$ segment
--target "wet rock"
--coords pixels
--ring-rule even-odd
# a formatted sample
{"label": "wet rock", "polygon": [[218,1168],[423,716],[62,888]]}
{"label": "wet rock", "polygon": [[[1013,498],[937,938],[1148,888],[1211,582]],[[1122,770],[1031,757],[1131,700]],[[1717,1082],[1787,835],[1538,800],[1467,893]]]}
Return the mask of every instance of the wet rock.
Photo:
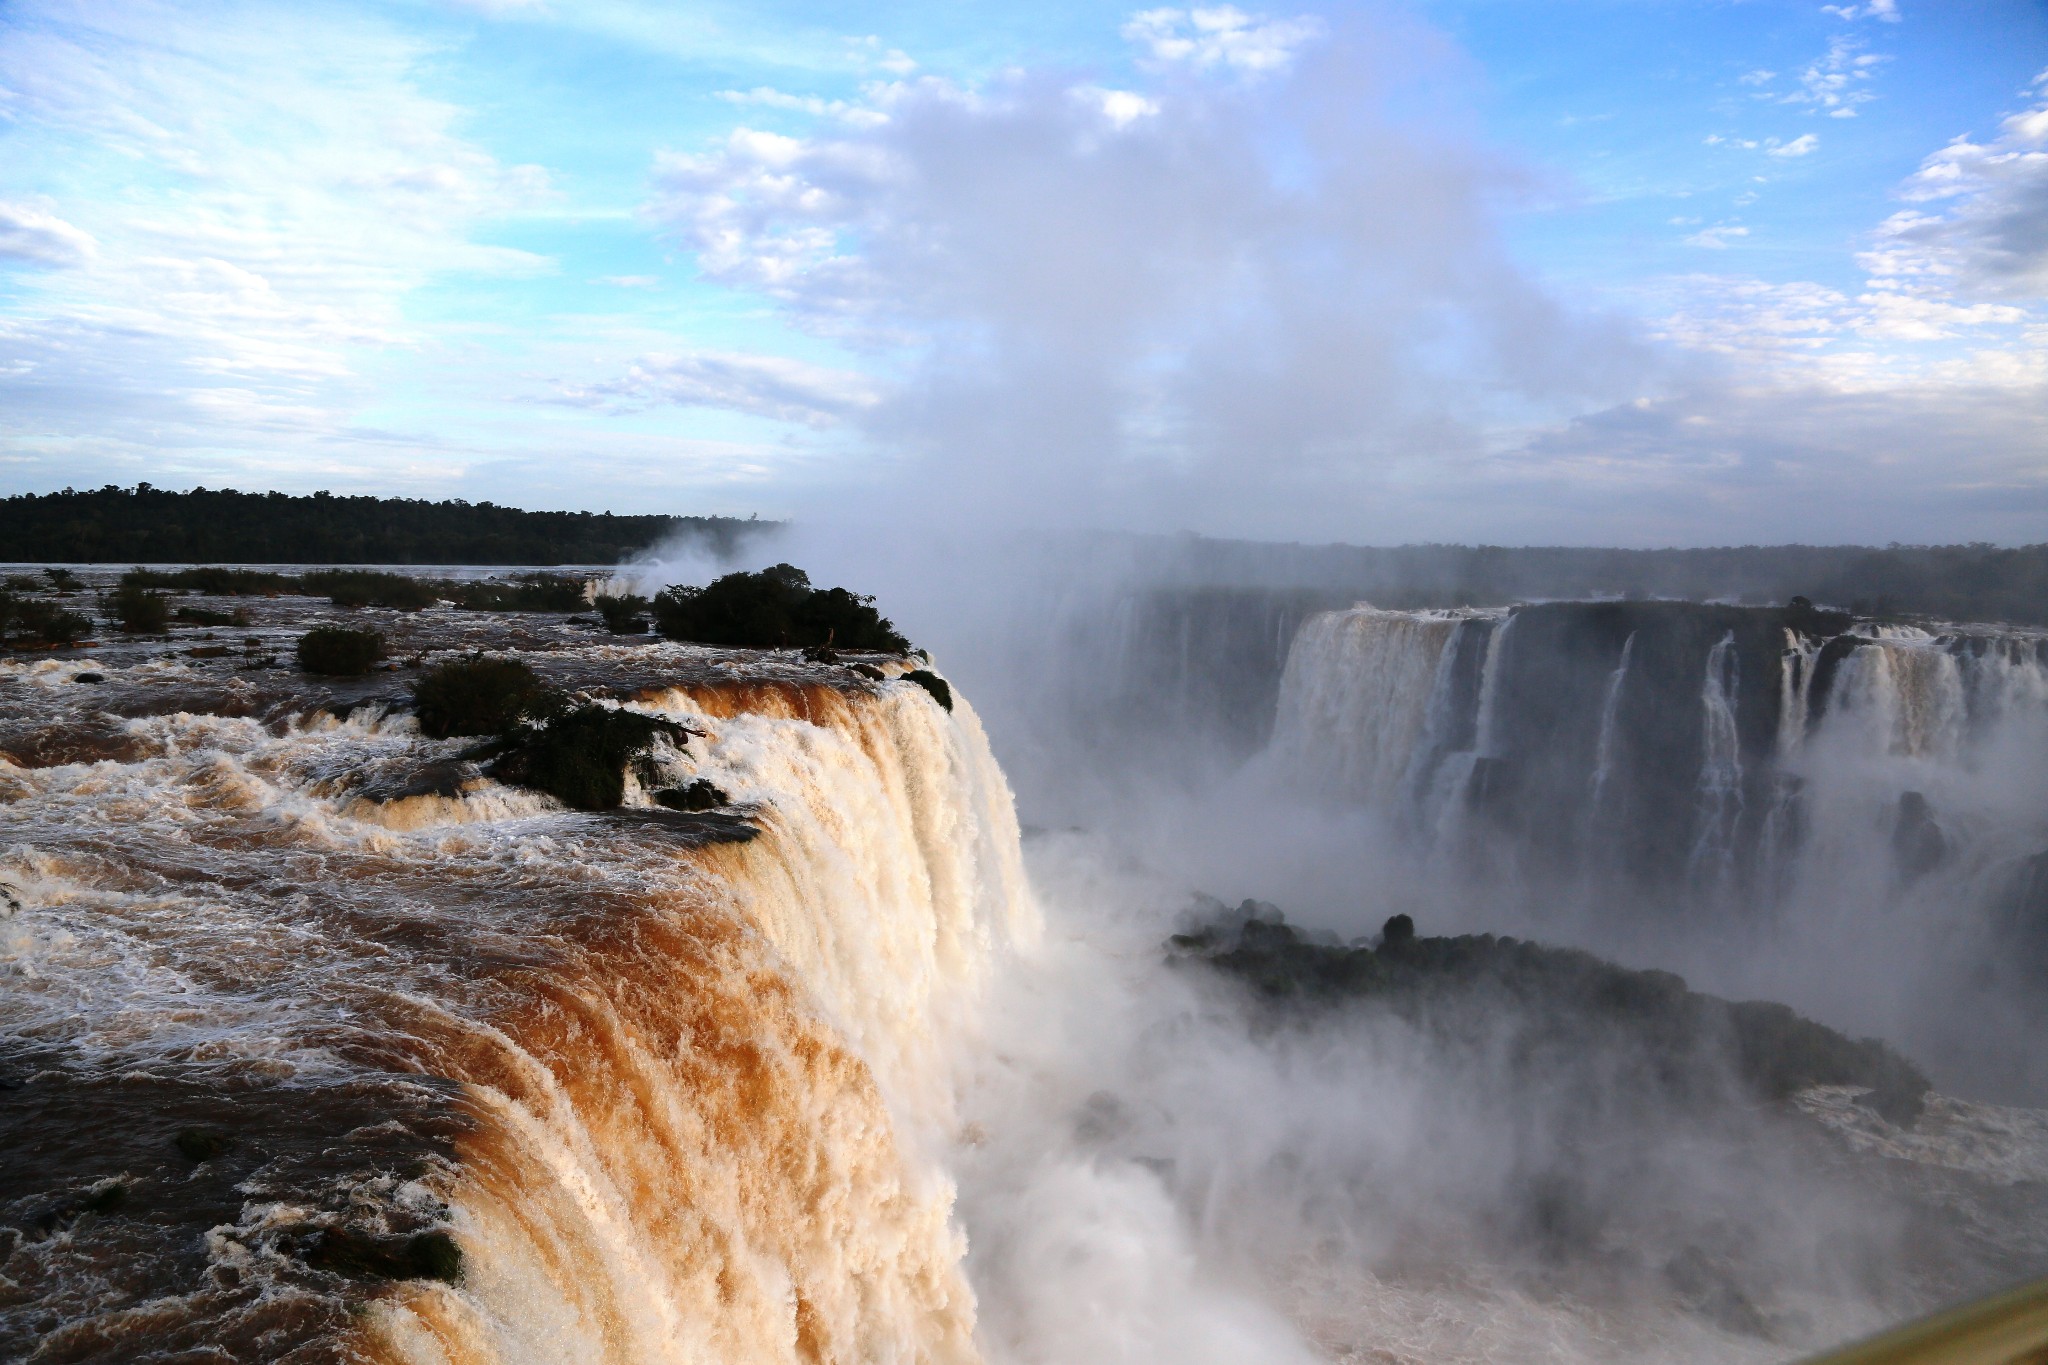
{"label": "wet rock", "polygon": [[199,1127],[188,1127],[179,1131],[172,1141],[181,1155],[191,1162],[202,1163],[224,1154],[233,1147],[232,1139],[215,1129]]}
{"label": "wet rock", "polygon": [[453,1283],[460,1278],[462,1262],[461,1249],[448,1232],[437,1230],[419,1233],[408,1237],[384,1236],[345,1228],[323,1229],[303,1255],[307,1265],[356,1280],[391,1280],[430,1279]]}
{"label": "wet rock", "polygon": [[922,688],[943,708],[949,712],[953,709],[953,700],[950,685],[936,673],[925,669],[907,671],[901,678]]}
{"label": "wet rock", "polygon": [[660,790],[653,793],[653,800],[667,809],[686,812],[700,812],[718,809],[731,804],[728,795],[708,779],[699,778],[684,786]]}

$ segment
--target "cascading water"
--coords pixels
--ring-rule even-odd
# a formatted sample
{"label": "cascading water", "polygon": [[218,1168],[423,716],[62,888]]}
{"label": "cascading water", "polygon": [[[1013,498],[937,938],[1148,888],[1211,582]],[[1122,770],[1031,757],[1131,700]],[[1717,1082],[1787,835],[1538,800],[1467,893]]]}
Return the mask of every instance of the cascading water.
{"label": "cascading water", "polygon": [[1731,630],[1708,653],[1701,699],[1703,711],[1703,748],[1698,785],[1697,835],[1689,862],[1691,875],[1717,887],[1724,884],[1733,872],[1736,828],[1743,810],[1743,779],[1740,738],[1735,707],[1741,683],[1735,636]]}
{"label": "cascading water", "polygon": [[[33,1068],[9,1115],[14,1150],[39,1154],[15,1176],[41,1182],[54,1235],[18,1247],[8,1267],[32,1314],[0,1321],[8,1342],[63,1359],[141,1360],[186,1344],[260,1359],[306,1353],[413,1362],[974,1360],[975,1309],[941,1152],[956,1139],[952,1073],[992,965],[1036,931],[1009,793],[964,699],[949,714],[914,686],[668,647],[628,654],[591,646],[533,656],[539,664],[648,676],[624,704],[684,721],[700,734],[657,760],[717,783],[743,818],[673,814],[632,793],[622,811],[584,815],[459,772],[463,741],[431,742],[372,703],[337,720],[202,661],[150,658],[95,684],[81,663],[7,664],[12,709],[45,725],[9,747],[54,758],[51,735],[111,732],[119,745],[101,761],[0,762],[7,813],[4,1038],[13,1065]],[[459,1284],[437,1281],[437,1227],[461,1249]],[[94,1192],[117,1188],[135,1220],[97,1213]],[[132,1239],[157,1226],[188,1229],[156,1248]]]}
{"label": "cascading water", "polygon": [[1637,635],[1632,631],[1625,640],[1619,661],[1610,677],[1601,710],[1599,735],[1596,746],[1594,771],[1590,796],[1590,813],[1597,820],[1604,810],[1609,786],[1613,775],[1619,739],[1619,708]]}

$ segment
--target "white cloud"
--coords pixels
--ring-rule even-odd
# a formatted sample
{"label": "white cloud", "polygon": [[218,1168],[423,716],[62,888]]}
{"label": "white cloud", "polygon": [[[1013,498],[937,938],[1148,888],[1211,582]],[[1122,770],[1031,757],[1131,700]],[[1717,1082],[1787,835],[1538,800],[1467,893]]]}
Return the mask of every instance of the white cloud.
{"label": "white cloud", "polygon": [[66,204],[66,222],[14,213],[6,237],[16,250],[68,253],[91,268],[40,274],[0,312],[0,350],[14,379],[0,380],[0,433],[110,437],[129,426],[166,441],[309,441],[350,431],[352,411],[372,398],[363,367],[393,349],[427,347],[430,332],[408,319],[404,301],[415,288],[455,274],[536,274],[553,263],[526,252],[474,240],[477,227],[545,201],[547,180],[536,167],[506,166],[455,132],[461,111],[418,92],[411,71],[427,50],[375,23],[338,22],[303,12],[210,17],[152,8],[36,6],[0,45],[0,89],[7,91],[17,139],[33,138],[40,157],[81,177],[118,177],[122,193]]}
{"label": "white cloud", "polygon": [[1704,229],[1683,239],[1687,244],[1713,249],[1725,249],[1729,244],[1730,239],[1746,237],[1750,234],[1750,229],[1742,226],[1721,225]]}
{"label": "white cloud", "polygon": [[1781,103],[1806,105],[1835,117],[1853,117],[1858,106],[1875,99],[1877,95],[1867,86],[1880,66],[1890,59],[1886,56],[1864,52],[1857,42],[1843,36],[1831,40],[1826,55],[1801,70],[1798,89],[1782,97]]}
{"label": "white cloud", "polygon": [[1786,158],[1794,158],[1806,156],[1818,148],[1818,137],[1808,132],[1791,141],[1782,143],[1775,138],[1767,140],[1768,154],[1775,157]]}
{"label": "white cloud", "polygon": [[615,412],[637,411],[658,405],[716,408],[820,427],[832,425],[876,404],[879,389],[872,379],[854,372],[825,368],[779,356],[710,352],[697,352],[683,355],[651,354],[640,358],[618,379],[583,386],[561,385],[556,401]]}
{"label": "white cloud", "polygon": [[1938,282],[1947,288],[1994,297],[2036,300],[2048,297],[2048,103],[2004,119],[1998,136],[1982,144],[1962,137],[1929,156],[1900,189],[1902,199],[1923,207],[1897,212],[1881,226],[1875,246],[1859,258],[1872,275],[1888,281]]}
{"label": "white cloud", "polygon": [[861,126],[872,126],[886,121],[887,115],[871,105],[845,100],[827,100],[821,97],[795,95],[764,86],[745,91],[721,90],[715,97],[730,103],[774,108],[803,113],[818,117],[830,117]]}
{"label": "white cloud", "polygon": [[49,212],[29,205],[0,202],[0,259],[10,259],[47,267],[69,267],[83,264],[97,255],[98,245],[92,236]]}
{"label": "white cloud", "polygon": [[636,289],[653,289],[660,287],[661,281],[660,276],[646,275],[616,275],[600,277],[595,282],[619,288]]}
{"label": "white cloud", "polygon": [[1431,480],[1433,463],[1483,447],[1489,427],[1627,391],[1649,359],[1622,325],[1566,307],[1517,270],[1495,225],[1498,206],[1523,190],[1518,171],[1439,130],[1370,113],[1384,50],[1333,41],[1252,85],[1163,80],[1131,90],[1128,104],[1049,73],[1017,72],[972,92],[929,78],[905,84],[885,125],[768,144],[740,129],[703,154],[663,156],[650,209],[707,279],[772,300],[795,325],[877,355],[894,378],[852,427],[916,475],[921,495],[1025,517],[1269,528],[1312,509],[1329,525],[1393,480]]}
{"label": "white cloud", "polygon": [[1897,9],[1897,0],[1868,0],[1865,4],[1825,5],[1821,7],[1822,12],[1833,15],[1848,22],[1873,17],[1886,22],[1900,22],[1902,18]]}
{"label": "white cloud", "polygon": [[1156,101],[1131,91],[1086,87],[1073,91],[1076,98],[1093,102],[1110,123],[1120,129],[1139,119],[1160,113],[1160,106]]}
{"label": "white cloud", "polygon": [[1138,12],[1123,26],[1123,37],[1145,50],[1153,61],[1162,65],[1183,64],[1199,69],[1224,67],[1246,74],[1265,74],[1285,68],[1303,46],[1324,35],[1323,22],[1310,15],[1285,20],[1255,17],[1229,5],[1188,9],[1160,8]]}
{"label": "white cloud", "polygon": [[1765,69],[1758,69],[1747,73],[1739,78],[1739,83],[1752,86],[1761,86],[1767,84],[1775,79],[1778,73]]}

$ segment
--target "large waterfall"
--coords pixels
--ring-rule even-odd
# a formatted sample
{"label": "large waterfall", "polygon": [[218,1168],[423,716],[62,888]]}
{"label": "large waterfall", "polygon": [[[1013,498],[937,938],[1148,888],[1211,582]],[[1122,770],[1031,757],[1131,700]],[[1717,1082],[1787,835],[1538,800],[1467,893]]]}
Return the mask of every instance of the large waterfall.
{"label": "large waterfall", "polygon": [[[1502,612],[1402,612],[1362,606],[1310,618],[1297,634],[1283,673],[1269,764],[1282,782],[1319,800],[1342,799],[1398,832],[1449,876],[1463,875],[1563,920],[1569,906],[1596,907],[1615,931],[1654,937],[1673,914],[1747,923],[1810,940],[1805,947],[1864,974],[1865,994],[1883,997],[1897,985],[1896,964],[2005,977],[2047,964],[2036,880],[2048,842],[2048,638],[1976,626],[1936,630],[1859,621],[1820,611],[1657,602],[1550,603]],[[1751,988],[1810,992],[1828,973],[1795,956],[1777,980],[1764,962]],[[1850,1010],[1865,1027],[1890,1023],[1878,1004],[1863,999]]]}
{"label": "large waterfall", "polygon": [[[432,743],[379,710],[262,716],[193,696],[203,666],[165,658],[120,681],[138,718],[112,725],[110,752],[0,767],[7,831],[4,1024],[15,1052],[38,1068],[10,1135],[37,1154],[53,1201],[109,1188],[190,1232],[146,1248],[57,1203],[64,1236],[26,1247],[27,1291],[59,1314],[62,1359],[136,1360],[186,1341],[273,1359],[342,1342],[359,1358],[415,1362],[972,1360],[975,1316],[943,1153],[957,1138],[952,1069],[977,1028],[977,999],[1006,948],[1036,933],[1009,793],[964,700],[949,713],[914,686],[744,675],[639,688],[625,702],[702,732],[670,757],[728,792],[745,822],[674,816],[635,797],[615,814],[582,815],[476,778],[433,789],[406,776],[452,760],[461,742]],[[448,1227],[463,1256],[458,1285],[420,1277],[366,1302],[348,1278],[378,1256],[414,1256],[433,1228]],[[81,735],[94,729],[79,663],[16,667],[14,691]],[[171,1142],[182,1131],[222,1148],[193,1169]]]}

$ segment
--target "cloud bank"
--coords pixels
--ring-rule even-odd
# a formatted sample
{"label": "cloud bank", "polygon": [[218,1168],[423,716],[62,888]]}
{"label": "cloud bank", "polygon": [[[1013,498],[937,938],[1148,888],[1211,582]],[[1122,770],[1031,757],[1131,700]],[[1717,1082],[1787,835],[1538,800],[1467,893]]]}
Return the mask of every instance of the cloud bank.
{"label": "cloud bank", "polygon": [[864,433],[908,468],[918,503],[1031,517],[1284,530],[1329,493],[1355,509],[1391,482],[1431,479],[1484,450],[1490,429],[1636,393],[1652,360],[1624,326],[1558,300],[1512,261],[1498,226],[1499,205],[1537,194],[1533,180],[1453,130],[1409,82],[1418,52],[1449,78],[1454,59],[1422,33],[1331,33],[1309,20],[1259,20],[1233,11],[1146,11],[1127,27],[1156,77],[1143,91],[1115,91],[1060,72],[1017,72],[973,90],[934,77],[877,90],[875,122],[795,137],[741,127],[710,152],[664,158],[652,212],[711,280],[770,298],[797,326],[871,356],[899,382],[858,420]]}

